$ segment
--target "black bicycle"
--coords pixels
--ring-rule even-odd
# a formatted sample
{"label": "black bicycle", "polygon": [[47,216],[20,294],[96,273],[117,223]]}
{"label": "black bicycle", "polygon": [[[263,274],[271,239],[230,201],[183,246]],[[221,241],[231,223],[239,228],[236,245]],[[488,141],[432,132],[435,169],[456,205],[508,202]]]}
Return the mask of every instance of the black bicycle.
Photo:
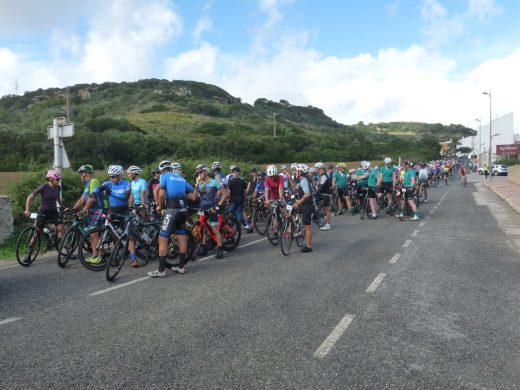
{"label": "black bicycle", "polygon": [[[83,235],[88,231],[88,218],[84,212],[73,213],[71,225],[66,231],[61,241],[57,260],[59,266],[63,268],[73,256]],[[90,242],[84,240],[83,244],[86,245],[85,250],[87,251],[91,251],[90,246]]]}

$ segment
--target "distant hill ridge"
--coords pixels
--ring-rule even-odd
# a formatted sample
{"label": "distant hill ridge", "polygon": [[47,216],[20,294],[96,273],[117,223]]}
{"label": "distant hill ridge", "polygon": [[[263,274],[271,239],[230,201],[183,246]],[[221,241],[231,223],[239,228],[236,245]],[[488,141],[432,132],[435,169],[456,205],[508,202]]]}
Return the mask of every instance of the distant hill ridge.
{"label": "distant hill ridge", "polygon": [[[257,99],[253,105],[244,103],[218,86],[194,81],[147,79],[134,82],[91,84],[78,84],[67,88],[53,88],[28,92],[21,96],[10,95],[0,98],[0,135],[5,141],[0,146],[0,171],[16,171],[51,164],[53,151],[52,144],[46,137],[46,129],[52,122],[52,118],[66,115],[67,92],[69,97],[69,119],[75,123],[75,136],[64,140],[69,158],[74,168],[88,162],[99,168],[111,163],[132,164],[150,164],[164,158],[184,159],[225,158],[261,163],[276,161],[316,161],[323,160],[346,161],[369,159],[381,159],[387,155],[407,155],[415,159],[431,159],[438,156],[440,141],[474,135],[474,131],[461,125],[449,125],[408,122],[344,125],[332,120],[320,108],[296,106],[285,100],[274,102],[264,98]],[[275,113],[277,139],[272,138]]]}

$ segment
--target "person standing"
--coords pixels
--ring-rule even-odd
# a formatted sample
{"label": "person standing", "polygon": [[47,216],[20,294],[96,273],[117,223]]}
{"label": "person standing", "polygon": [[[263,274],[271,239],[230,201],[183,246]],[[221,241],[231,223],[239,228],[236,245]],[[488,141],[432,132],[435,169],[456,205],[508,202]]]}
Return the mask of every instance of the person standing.
{"label": "person standing", "polygon": [[301,208],[304,228],[304,236],[306,244],[300,249],[304,253],[312,252],[312,236],[311,225],[312,215],[314,208],[311,190],[311,185],[308,177],[307,176],[309,169],[305,164],[298,164],[295,171],[295,178],[297,182],[298,200],[293,206]]}
{"label": "person standing", "polygon": [[325,166],[323,162],[319,162],[315,164],[315,167],[319,176],[317,186],[317,192],[322,200],[324,209],[325,210],[326,224],[320,228],[322,229],[320,230],[327,231],[331,229],[330,223],[331,221],[330,203],[332,195],[332,179],[330,175],[326,172]]}
{"label": "person standing", "polygon": [[[228,211],[235,214],[239,223],[239,227],[242,226],[243,221],[243,217],[244,205],[247,194],[247,184],[244,179],[240,176],[241,170],[239,166],[234,166],[232,170],[232,175],[228,181],[228,188],[230,200]],[[248,222],[245,227],[247,231],[251,230],[251,226]]]}

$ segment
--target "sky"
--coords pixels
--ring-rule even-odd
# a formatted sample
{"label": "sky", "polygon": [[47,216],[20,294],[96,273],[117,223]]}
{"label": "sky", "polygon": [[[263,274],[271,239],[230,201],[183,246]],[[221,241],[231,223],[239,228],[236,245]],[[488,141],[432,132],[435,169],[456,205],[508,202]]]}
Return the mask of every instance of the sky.
{"label": "sky", "polygon": [[[520,90],[520,0],[506,0],[246,0],[0,0],[0,95],[19,94],[40,88],[63,87],[80,83],[132,81],[147,78],[194,80],[214,84],[252,104],[258,97],[277,101],[284,99],[295,105],[311,105],[323,109],[327,115],[344,124],[399,121],[414,121],[448,124],[455,123],[477,128],[477,119],[488,124],[490,102],[493,118],[512,112],[520,114],[518,94]],[[520,119],[514,130],[519,133]]]}

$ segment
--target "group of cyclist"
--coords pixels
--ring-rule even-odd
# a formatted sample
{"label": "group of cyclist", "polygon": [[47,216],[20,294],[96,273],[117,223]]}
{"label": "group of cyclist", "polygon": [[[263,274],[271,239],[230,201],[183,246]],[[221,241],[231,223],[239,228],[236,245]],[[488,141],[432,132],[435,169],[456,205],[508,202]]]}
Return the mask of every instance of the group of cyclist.
{"label": "group of cyclist", "polygon": [[[239,225],[243,225],[246,232],[253,231],[251,215],[245,207],[248,196],[268,208],[275,201],[283,215],[285,206],[289,201],[295,209],[301,211],[305,245],[300,249],[304,253],[312,252],[312,237],[311,222],[318,203],[325,211],[325,223],[320,230],[327,231],[331,229],[331,206],[335,206],[336,213],[352,215],[358,210],[363,198],[368,198],[368,219],[376,219],[381,205],[386,203],[387,211],[391,206],[397,189],[401,203],[408,203],[413,214],[411,220],[419,220],[414,194],[420,189],[423,200],[427,204],[427,186],[435,183],[442,174],[447,179],[449,171],[458,166],[461,175],[465,176],[464,166],[453,160],[425,162],[416,165],[406,160],[395,166],[389,156],[380,168],[367,161],[362,161],[359,167],[348,170],[346,164],[329,165],[319,162],[312,167],[302,163],[294,163],[289,167],[281,165],[280,170],[274,165],[268,165],[265,172],[256,168],[251,168],[249,180],[243,177],[240,167],[232,165],[228,174],[224,174],[221,163],[216,161],[210,167],[201,163],[195,168],[196,179],[194,184],[190,184],[182,173],[182,168],[179,163],[166,160],[161,162],[148,182],[141,176],[142,170],[133,164],[126,170],[129,180],[123,179],[124,169],[119,165],[110,165],[108,169],[109,180],[101,184],[95,176],[92,165],[82,165],[78,171],[84,184],[83,192],[72,207],[73,211],[82,211],[88,213],[88,226],[99,226],[103,212],[107,207],[115,216],[128,217],[131,207],[155,207],[154,211],[163,214],[159,240],[159,265],[157,270],[147,273],[153,277],[164,277],[169,239],[174,233],[179,244],[180,262],[171,267],[172,271],[183,274],[187,259],[186,221],[189,217],[189,210],[195,208],[204,211],[216,241],[216,259],[224,256],[221,236],[217,227],[222,209],[227,206],[227,211],[235,214]],[[54,222],[60,235],[64,234],[64,226],[58,212],[57,205],[63,206],[61,199],[61,171],[55,169],[47,171],[47,182],[38,187],[27,197],[25,214],[29,215],[31,200],[39,194],[41,198],[39,213],[42,217],[41,224]],[[92,256],[86,262],[98,264],[104,261],[96,251],[98,236],[91,235]],[[135,241],[130,237],[128,248],[133,267],[138,267]],[[207,255],[206,239],[204,235],[198,256]],[[396,216],[403,218],[403,208]],[[338,204],[332,204],[336,195]]]}

